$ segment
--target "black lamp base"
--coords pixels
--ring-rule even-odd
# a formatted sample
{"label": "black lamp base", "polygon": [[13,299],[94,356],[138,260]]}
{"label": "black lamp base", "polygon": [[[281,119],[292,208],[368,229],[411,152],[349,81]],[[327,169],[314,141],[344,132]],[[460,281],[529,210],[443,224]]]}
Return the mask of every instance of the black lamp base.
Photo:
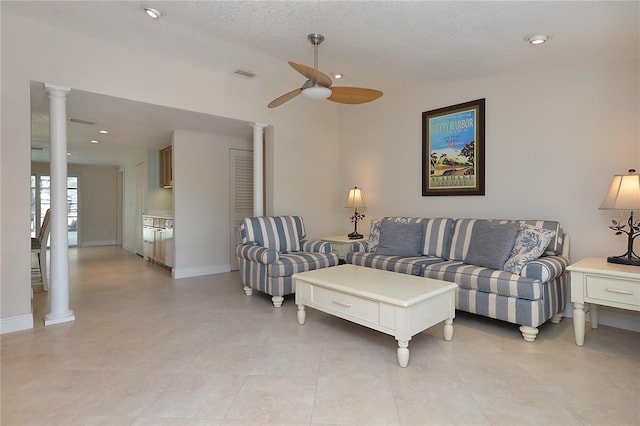
{"label": "black lamp base", "polygon": [[358,233],[355,231],[349,234],[348,233],[348,238],[353,240],[356,239],[362,239],[363,237],[363,235]]}
{"label": "black lamp base", "polygon": [[612,263],[628,265],[635,266],[640,266],[640,259],[628,257],[623,255],[624,256],[612,256],[607,258],[607,262]]}

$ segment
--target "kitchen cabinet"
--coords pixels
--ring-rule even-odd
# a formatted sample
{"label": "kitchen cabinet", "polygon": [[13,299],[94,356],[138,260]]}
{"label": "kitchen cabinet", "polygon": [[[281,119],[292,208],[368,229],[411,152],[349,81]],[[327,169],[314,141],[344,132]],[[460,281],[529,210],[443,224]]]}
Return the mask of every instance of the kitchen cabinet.
{"label": "kitchen cabinet", "polygon": [[172,188],[173,184],[172,163],[172,146],[169,146],[159,151],[159,180],[161,188]]}
{"label": "kitchen cabinet", "polygon": [[143,254],[146,259],[172,268],[174,265],[174,251],[173,228],[173,219],[167,217],[161,216],[143,215]]}

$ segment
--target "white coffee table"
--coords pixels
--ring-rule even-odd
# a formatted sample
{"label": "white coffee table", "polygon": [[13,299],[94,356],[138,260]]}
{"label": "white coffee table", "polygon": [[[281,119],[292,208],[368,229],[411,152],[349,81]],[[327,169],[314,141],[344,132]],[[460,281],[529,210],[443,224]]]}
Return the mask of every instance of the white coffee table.
{"label": "white coffee table", "polygon": [[444,321],[444,339],[450,341],[453,336],[453,320],[455,316],[455,291],[457,284],[438,280],[346,264],[339,266],[294,274],[295,301],[298,306],[297,318],[300,325],[305,323],[307,306],[393,336],[398,340],[397,356],[399,365],[404,368],[408,365],[409,357],[408,341],[415,335],[434,325]]}

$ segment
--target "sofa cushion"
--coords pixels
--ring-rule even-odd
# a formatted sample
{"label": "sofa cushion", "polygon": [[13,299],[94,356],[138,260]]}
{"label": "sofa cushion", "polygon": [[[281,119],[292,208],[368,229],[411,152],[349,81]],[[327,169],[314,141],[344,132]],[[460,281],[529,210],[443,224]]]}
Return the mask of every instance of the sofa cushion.
{"label": "sofa cushion", "polygon": [[412,275],[422,276],[424,267],[431,264],[438,263],[444,261],[440,258],[424,256],[412,257],[404,257],[385,255],[381,255],[377,253],[355,252],[347,253],[346,259],[346,263],[360,266],[367,267]]}
{"label": "sofa cushion", "polygon": [[473,228],[475,224],[479,219],[457,219],[454,224],[449,253],[445,258],[449,260],[459,261],[463,261],[467,254]]}
{"label": "sofa cushion", "polygon": [[[383,220],[390,220],[402,223],[424,223],[424,245],[420,253],[425,255],[444,258],[448,255],[453,227],[454,220],[450,218],[433,218],[411,217],[384,217]],[[375,253],[378,247],[381,221],[380,219],[374,219],[371,223],[370,233],[368,242],[370,252]]]}
{"label": "sofa cushion", "polygon": [[424,231],[424,223],[403,223],[385,219],[381,222],[379,244],[376,253],[381,254],[408,257],[413,257],[422,255]]}
{"label": "sofa cushion", "polygon": [[[463,261],[466,256],[469,246],[472,231],[475,224],[479,221],[486,221],[482,219],[457,219],[454,224],[450,247],[444,258],[451,260]],[[489,220],[492,222],[526,224],[539,228],[547,229],[556,231],[556,235],[551,241],[545,251],[545,255],[562,255],[563,249],[563,233],[558,222],[553,221],[535,220]]]}
{"label": "sofa cushion", "polygon": [[500,223],[483,220],[476,222],[473,228],[467,253],[464,259],[464,263],[479,266],[495,269],[502,269],[512,250],[519,231],[519,226],[511,223]]}
{"label": "sofa cushion", "polygon": [[543,296],[543,287],[547,284],[535,279],[521,276],[505,271],[465,264],[459,261],[447,261],[425,265],[423,275],[428,278],[437,279],[456,283],[461,288],[476,290],[485,294],[494,294],[521,299],[538,300]]}
{"label": "sofa cushion", "polygon": [[523,267],[529,262],[538,259],[544,252],[552,239],[557,232],[541,228],[537,228],[531,225],[521,224],[512,250],[509,257],[502,268],[505,270],[517,274],[521,272]]}
{"label": "sofa cushion", "polygon": [[245,218],[241,221],[240,230],[242,237],[242,244],[248,244],[255,243],[262,247],[271,248],[281,252],[292,252],[300,250],[300,239],[304,237],[304,227],[301,216],[265,216],[263,217],[255,217]]}
{"label": "sofa cushion", "polygon": [[422,253],[426,255],[443,258],[448,253],[453,227],[454,220],[449,218],[430,218],[425,220],[425,231],[424,246]]}

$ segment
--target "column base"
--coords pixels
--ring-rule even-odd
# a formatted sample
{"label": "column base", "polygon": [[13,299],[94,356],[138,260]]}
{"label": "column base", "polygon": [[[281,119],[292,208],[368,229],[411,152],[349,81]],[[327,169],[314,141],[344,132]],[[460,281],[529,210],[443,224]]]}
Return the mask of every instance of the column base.
{"label": "column base", "polygon": [[71,309],[67,311],[62,313],[56,314],[52,314],[50,313],[45,315],[44,322],[45,326],[74,321],[75,317],[74,313]]}

